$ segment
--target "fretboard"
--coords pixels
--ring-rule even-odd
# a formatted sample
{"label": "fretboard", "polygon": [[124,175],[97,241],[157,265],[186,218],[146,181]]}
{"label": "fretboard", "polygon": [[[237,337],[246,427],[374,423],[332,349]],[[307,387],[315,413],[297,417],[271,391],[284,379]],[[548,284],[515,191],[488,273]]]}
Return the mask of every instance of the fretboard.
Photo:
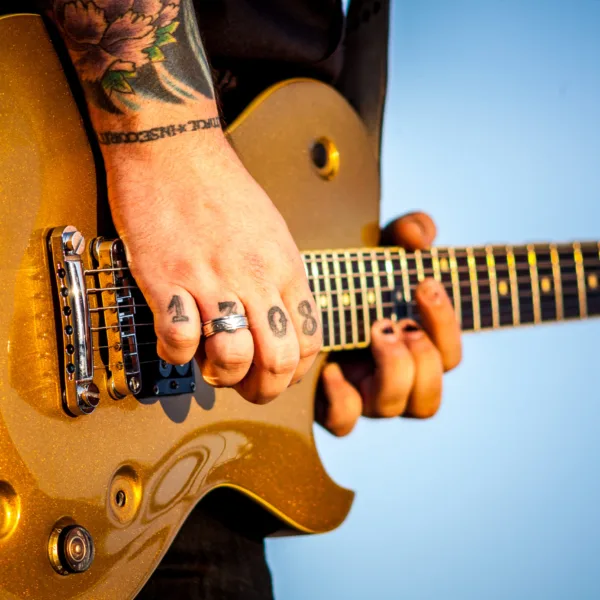
{"label": "fretboard", "polygon": [[425,277],[433,277],[443,284],[452,302],[462,331],[475,331],[600,316],[600,242],[577,242],[568,244],[533,244],[525,246],[498,246],[455,248],[435,248],[425,251],[406,252],[400,248],[374,248],[305,252],[303,257],[310,286],[321,312],[325,350],[340,350],[369,346],[371,324],[382,318],[401,319],[407,317],[418,319],[418,312],[414,297],[416,287]]}

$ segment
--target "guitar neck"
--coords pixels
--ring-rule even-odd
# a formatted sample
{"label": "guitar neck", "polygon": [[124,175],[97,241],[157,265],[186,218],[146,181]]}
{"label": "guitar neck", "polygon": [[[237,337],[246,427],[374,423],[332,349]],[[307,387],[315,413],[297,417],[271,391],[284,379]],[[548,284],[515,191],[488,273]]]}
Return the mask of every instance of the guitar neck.
{"label": "guitar neck", "polygon": [[517,246],[494,246],[458,248],[437,248],[409,253],[400,248],[374,248],[305,252],[303,258],[310,286],[321,313],[325,350],[341,350],[369,346],[371,324],[382,318],[401,319],[407,317],[419,319],[414,296],[416,286],[426,277],[433,277],[443,284],[452,302],[462,330],[466,332],[536,324],[571,319],[580,319],[600,315],[600,242],[576,242],[567,244],[536,244]]}

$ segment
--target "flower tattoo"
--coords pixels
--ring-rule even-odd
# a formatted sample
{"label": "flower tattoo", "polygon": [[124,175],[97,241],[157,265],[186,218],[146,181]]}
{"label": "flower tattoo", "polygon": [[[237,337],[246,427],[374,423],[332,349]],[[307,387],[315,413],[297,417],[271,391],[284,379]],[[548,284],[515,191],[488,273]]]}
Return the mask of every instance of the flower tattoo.
{"label": "flower tattoo", "polygon": [[99,83],[109,96],[115,92],[123,94],[133,94],[131,80],[136,77],[138,69],[147,64],[165,61],[162,46],[178,42],[173,35],[180,23],[177,19],[181,0],[54,0],[53,9],[54,17],[72,56],[74,64],[82,80],[91,83]]}

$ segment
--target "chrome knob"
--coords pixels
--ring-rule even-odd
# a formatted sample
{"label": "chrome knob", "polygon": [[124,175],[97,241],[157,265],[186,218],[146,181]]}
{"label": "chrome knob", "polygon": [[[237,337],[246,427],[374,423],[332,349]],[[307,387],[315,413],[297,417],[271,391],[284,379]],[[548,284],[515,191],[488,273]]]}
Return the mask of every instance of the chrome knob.
{"label": "chrome knob", "polygon": [[56,527],[51,534],[49,544],[49,555],[50,561],[54,569],[62,575],[76,574],[86,572],[92,564],[95,554],[95,550],[93,540],[88,530],[79,525],[68,525]]}

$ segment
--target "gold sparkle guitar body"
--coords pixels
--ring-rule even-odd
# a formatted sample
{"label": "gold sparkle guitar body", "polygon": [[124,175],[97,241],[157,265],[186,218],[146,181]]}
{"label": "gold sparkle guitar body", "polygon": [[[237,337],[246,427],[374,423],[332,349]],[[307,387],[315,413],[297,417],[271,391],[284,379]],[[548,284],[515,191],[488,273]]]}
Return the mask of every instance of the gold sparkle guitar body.
{"label": "gold sparkle guitar body", "polygon": [[[337,486],[325,473],[313,441],[313,400],[318,364],[304,381],[267,406],[254,406],[228,390],[215,390],[199,382],[195,392],[141,403],[131,395],[117,401],[106,392],[106,374],[98,369],[93,376],[101,398],[94,414],[74,418],[63,411],[59,367],[61,361],[47,240],[52,228],[73,224],[90,240],[101,234],[99,223],[107,221],[97,202],[96,175],[91,149],[61,66],[39,16],[17,15],[0,20],[0,307],[0,598],[117,600],[133,598],[151,574],[193,507],[211,490],[228,486],[254,499],[281,519],[282,529],[320,533],[338,527],[348,513],[354,494]],[[228,130],[229,139],[248,169],[279,207],[300,248],[355,247],[377,243],[379,186],[377,167],[362,124],[347,103],[333,89],[312,81],[291,81],[270,90],[257,99]],[[51,537],[56,528],[72,522],[85,526],[93,538],[96,554],[92,565],[85,573],[63,576],[52,567]],[[335,141],[336,172],[320,172],[311,159],[310,147],[318,140]],[[102,362],[96,351],[93,362]]]}

